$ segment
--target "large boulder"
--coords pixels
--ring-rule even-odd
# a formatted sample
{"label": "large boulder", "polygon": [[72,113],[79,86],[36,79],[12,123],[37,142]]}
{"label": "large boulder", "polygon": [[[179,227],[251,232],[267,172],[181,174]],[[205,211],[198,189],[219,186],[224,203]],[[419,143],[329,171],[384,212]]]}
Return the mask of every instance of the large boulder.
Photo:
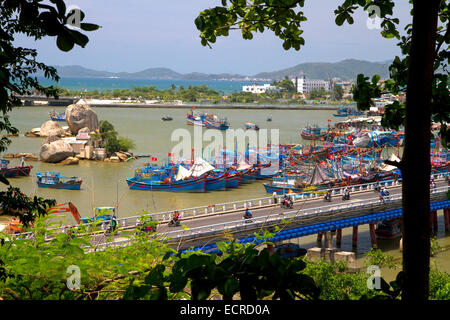
{"label": "large boulder", "polygon": [[57,163],[70,157],[74,156],[74,152],[72,146],[68,143],[63,140],[59,140],[49,143],[43,144],[40,149],[40,157],[41,161],[52,163]]}
{"label": "large boulder", "polygon": [[41,136],[47,137],[48,136],[60,136],[65,134],[65,131],[57,122],[49,120],[42,125],[40,129],[39,134]]}
{"label": "large boulder", "polygon": [[42,144],[46,144],[51,143],[58,140],[61,140],[61,137],[59,136],[51,135],[49,136],[44,140]]}
{"label": "large boulder", "polygon": [[98,118],[96,113],[89,105],[85,104],[72,104],[67,107],[65,113],[66,121],[70,131],[74,134],[77,134],[79,130],[87,127],[89,130],[89,132],[95,131],[98,127]]}

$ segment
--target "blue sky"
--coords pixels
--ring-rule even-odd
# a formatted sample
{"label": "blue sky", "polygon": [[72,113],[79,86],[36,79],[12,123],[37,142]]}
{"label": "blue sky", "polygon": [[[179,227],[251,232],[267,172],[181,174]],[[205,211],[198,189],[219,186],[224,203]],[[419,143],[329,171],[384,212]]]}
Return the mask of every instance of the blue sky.
{"label": "blue sky", "polygon": [[[268,31],[256,34],[251,41],[241,39],[240,31],[233,31],[228,38],[218,38],[212,49],[200,45],[199,33],[193,21],[203,9],[220,5],[221,0],[173,0],[157,1],[135,0],[67,0],[66,5],[78,5],[86,14],[85,22],[93,22],[102,26],[101,30],[86,33],[91,40],[85,48],[76,47],[69,53],[60,52],[56,46],[56,38],[48,38],[35,42],[24,37],[17,38],[16,44],[26,47],[37,48],[39,60],[51,65],[81,65],[88,68],[117,72],[123,71],[134,72],[153,67],[166,67],[182,73],[194,72],[215,73],[223,72],[250,75],[260,72],[277,70],[290,67],[305,62],[334,62],[349,58],[373,61],[384,61],[400,54],[396,39],[383,39],[377,29],[368,29],[366,25],[367,14],[361,10],[355,13],[355,24],[338,27],[334,22],[334,11],[344,0],[306,0],[303,10],[308,19],[303,25],[306,44],[300,51],[291,50],[285,51],[282,47],[282,42]],[[396,1],[394,16],[399,18],[401,27],[410,22],[408,1]]]}

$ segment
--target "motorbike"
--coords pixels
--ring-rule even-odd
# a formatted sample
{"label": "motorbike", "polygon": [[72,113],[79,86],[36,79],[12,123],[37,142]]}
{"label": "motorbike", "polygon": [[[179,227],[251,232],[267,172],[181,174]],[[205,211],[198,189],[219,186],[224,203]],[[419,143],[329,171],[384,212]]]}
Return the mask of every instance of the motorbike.
{"label": "motorbike", "polygon": [[380,192],[381,190],[381,186],[379,185],[375,185],[374,190],[374,192]]}
{"label": "motorbike", "polygon": [[350,200],[350,194],[345,194],[342,196],[342,200]]}
{"label": "motorbike", "polygon": [[176,227],[181,226],[181,224],[179,220],[177,219],[178,220],[171,219],[168,224],[169,227]]}
{"label": "motorbike", "polygon": [[331,195],[329,194],[325,194],[324,199],[326,201],[331,202]]}
{"label": "motorbike", "polygon": [[280,205],[281,208],[288,208],[292,209],[293,207],[293,202],[288,200],[284,200],[286,201],[282,201]]}

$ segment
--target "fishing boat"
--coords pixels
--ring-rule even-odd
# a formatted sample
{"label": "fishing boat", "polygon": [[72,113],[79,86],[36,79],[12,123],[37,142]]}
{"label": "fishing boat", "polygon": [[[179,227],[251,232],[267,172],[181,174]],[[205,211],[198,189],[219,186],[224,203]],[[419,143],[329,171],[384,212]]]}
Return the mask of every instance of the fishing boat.
{"label": "fishing boat", "polygon": [[12,178],[20,176],[29,176],[32,166],[26,166],[22,164],[21,166],[10,167],[7,165],[11,162],[10,161],[5,159],[1,159],[0,164],[0,175],[1,175],[6,178]]}
{"label": "fishing boat", "polygon": [[61,176],[60,173],[49,172],[45,173],[37,173],[37,185],[40,187],[60,189],[76,190],[80,190],[82,180],[77,177],[69,177]]}
{"label": "fishing boat", "polygon": [[301,133],[300,133],[302,138],[306,140],[318,140],[326,136],[327,134],[326,130],[322,128],[320,128],[316,126],[306,126],[308,127],[302,129]]}
{"label": "fishing boat", "polygon": [[193,192],[204,192],[206,189],[206,173],[214,168],[207,168],[204,161],[197,160],[189,170],[181,165],[171,165],[164,167],[147,167],[135,170],[135,177],[127,179],[127,183],[130,189],[138,190],[155,191]]}
{"label": "fishing boat", "polygon": [[353,140],[353,144],[357,147],[366,147],[364,148],[387,146],[393,147],[399,145],[403,139],[400,135],[390,131],[370,131],[361,134]]}
{"label": "fishing boat", "polygon": [[385,220],[377,224],[375,232],[377,238],[380,239],[387,240],[400,238],[402,236],[401,223],[401,219],[398,218],[396,219]]}
{"label": "fishing boat", "polygon": [[167,116],[163,116],[162,119],[164,121],[169,121],[173,120],[173,118],[169,116],[165,115]]}
{"label": "fishing boat", "polygon": [[249,122],[248,121],[245,125],[245,127],[246,129],[259,130],[259,126],[253,123]]}
{"label": "fishing boat", "polygon": [[227,173],[226,184],[226,188],[235,188],[239,187],[241,180],[241,174],[237,171],[233,170],[229,170]]}
{"label": "fishing boat", "polygon": [[203,114],[196,113],[192,108],[190,115],[188,112],[186,115],[186,123],[189,125],[195,125],[204,126],[204,120],[206,116],[206,114],[202,113]]}
{"label": "fishing boat", "polygon": [[63,113],[57,113],[54,109],[54,111],[49,113],[50,115],[50,119],[53,121],[66,121],[65,114]]}
{"label": "fishing boat", "polygon": [[216,170],[218,170],[216,172],[207,176],[206,181],[205,191],[209,191],[224,190],[226,189],[226,183],[227,179],[226,175],[223,171],[215,169]]}
{"label": "fishing boat", "polygon": [[356,109],[348,107],[341,107],[337,112],[337,114],[333,114],[334,117],[343,117],[360,115],[364,114]]}
{"label": "fishing boat", "polygon": [[204,117],[203,122],[205,127],[210,129],[227,130],[229,127],[230,126],[227,120],[228,119],[221,119],[215,115],[211,114],[208,114]]}

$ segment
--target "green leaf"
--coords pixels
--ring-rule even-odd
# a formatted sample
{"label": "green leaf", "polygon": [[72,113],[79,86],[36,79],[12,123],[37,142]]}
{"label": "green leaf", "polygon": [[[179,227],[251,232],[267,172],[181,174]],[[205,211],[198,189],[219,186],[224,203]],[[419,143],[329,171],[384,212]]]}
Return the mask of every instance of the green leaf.
{"label": "green leaf", "polygon": [[88,23],[81,23],[80,26],[81,29],[85,31],[94,31],[99,29],[100,27],[99,25]]}
{"label": "green leaf", "polygon": [[65,35],[59,35],[57,38],[57,45],[60,50],[67,52],[71,50],[74,46],[74,42],[68,37]]}

